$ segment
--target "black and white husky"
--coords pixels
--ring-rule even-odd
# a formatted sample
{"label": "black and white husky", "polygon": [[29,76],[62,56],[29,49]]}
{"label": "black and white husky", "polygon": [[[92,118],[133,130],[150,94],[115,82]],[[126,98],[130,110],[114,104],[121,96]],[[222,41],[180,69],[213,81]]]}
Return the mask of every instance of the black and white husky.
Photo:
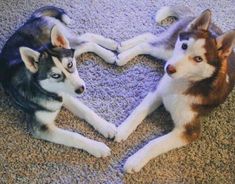
{"label": "black and white husky", "polygon": [[235,29],[223,34],[218,27],[211,23],[211,12],[207,10],[197,17],[186,17],[182,18],[178,17],[175,11],[167,6],[158,11],[157,16],[159,22],[172,17],[179,19],[165,32],[157,37],[151,34],[147,34],[141,35],[127,41],[122,42],[119,48],[120,53],[118,57],[117,64],[121,66],[125,64],[134,57],[141,54],[146,54],[166,60],[165,69],[165,73],[156,90],[148,94],[141,103],[123,123],[118,128],[115,140],[119,142],[127,139],[129,135],[133,132],[146,116],[152,112],[162,104],[170,113],[175,126],[171,132],[150,142],[136,153],[128,158],[124,166],[125,171],[130,173],[137,172],[152,159],[157,156],[170,150],[184,146],[190,143],[198,138],[200,133],[200,124],[199,120],[200,116],[205,114],[224,101],[234,86],[235,80],[235,56],[233,50],[235,43]]}
{"label": "black and white husky", "polygon": [[104,157],[110,155],[110,150],[105,144],[87,138],[76,133],[58,128],[54,122],[62,106],[64,106],[73,113],[89,123],[99,132],[106,137],[111,138],[115,136],[116,131],[116,127],[103,119],[97,115],[76,98],[77,95],[83,93],[85,86],[84,82],[79,76],[77,71],[75,58],[79,55],[85,52],[94,52],[106,61],[111,63],[115,61],[115,55],[109,50],[116,50],[117,44],[113,41],[96,34],[86,34],[78,36],[70,31],[66,25],[70,20],[63,10],[55,7],[44,7],[35,11],[29,20],[12,35],[3,48],[0,57],[0,77],[3,88],[6,92],[20,108],[30,115],[30,120],[28,123],[33,135],[37,138],[64,145],[82,149],[97,157]]}

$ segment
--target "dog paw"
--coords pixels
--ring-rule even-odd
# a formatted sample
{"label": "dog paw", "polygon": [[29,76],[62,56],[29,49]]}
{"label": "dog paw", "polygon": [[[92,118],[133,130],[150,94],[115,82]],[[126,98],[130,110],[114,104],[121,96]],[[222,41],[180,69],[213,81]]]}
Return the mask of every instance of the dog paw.
{"label": "dog paw", "polygon": [[139,172],[141,169],[145,164],[141,162],[139,158],[137,157],[139,156],[134,155],[130,157],[129,157],[124,165],[124,171],[128,173],[132,173]]}
{"label": "dog paw", "polygon": [[127,59],[125,54],[123,53],[122,53],[118,55],[116,59],[116,65],[119,66],[123,66],[128,63],[128,59]]}
{"label": "dog paw", "polygon": [[108,52],[106,57],[105,60],[106,62],[110,64],[114,64],[116,62],[117,58],[116,54],[112,53],[114,52],[108,51],[106,52]]}
{"label": "dog paw", "polygon": [[117,132],[115,136],[115,141],[117,142],[121,142],[126,140],[131,133],[128,129],[129,128],[124,127],[126,126],[121,126],[121,125],[117,128]]}
{"label": "dog paw", "polygon": [[125,141],[128,137],[128,135],[124,132],[117,131],[115,138],[116,143],[117,142],[120,142]]}
{"label": "dog paw", "polygon": [[118,50],[119,43],[111,39],[106,39],[106,48],[111,50],[116,51]]}
{"label": "dog paw", "polygon": [[109,123],[105,123],[107,124],[103,127],[97,130],[105,137],[108,138],[114,138],[117,132],[117,127],[113,124]]}
{"label": "dog paw", "polygon": [[94,156],[98,158],[102,157],[106,157],[111,155],[111,150],[108,146],[107,147],[104,143],[95,141],[91,141],[91,142],[88,149],[87,148],[87,152]]}
{"label": "dog paw", "polygon": [[117,52],[120,53],[121,53],[127,50],[128,48],[124,45],[126,44],[120,43],[117,48]]}

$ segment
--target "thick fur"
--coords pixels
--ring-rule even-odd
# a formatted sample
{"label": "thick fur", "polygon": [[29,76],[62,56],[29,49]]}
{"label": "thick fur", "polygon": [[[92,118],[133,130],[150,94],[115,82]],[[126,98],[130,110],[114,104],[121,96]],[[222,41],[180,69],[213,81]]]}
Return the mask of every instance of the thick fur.
{"label": "thick fur", "polygon": [[[152,159],[161,154],[188,144],[197,139],[200,135],[200,117],[210,111],[215,107],[224,102],[225,99],[233,88],[235,81],[235,57],[233,52],[233,48],[235,44],[235,30],[223,34],[221,30],[211,23],[211,12],[207,10],[197,17],[185,17],[183,18],[175,17],[176,22],[168,28],[168,30],[157,37],[148,33],[126,41],[122,42],[119,48],[120,53],[118,57],[117,64],[121,66],[125,64],[134,57],[141,54],[147,54],[167,61],[165,65],[165,73],[155,91],[148,94],[132,113],[119,127],[115,139],[118,142],[126,140],[128,137],[137,127],[147,115],[151,113],[162,104],[170,113],[175,126],[171,132],[150,142],[136,153],[128,158],[124,166],[125,171],[130,173],[137,172]],[[162,16],[158,14],[157,18],[162,17],[166,18],[178,15],[173,10],[165,7],[160,12]]]}
{"label": "thick fur", "polygon": [[74,114],[90,123],[95,129],[108,138],[114,137],[117,128],[100,117],[76,98],[76,96],[84,91],[85,87],[84,81],[79,77],[76,65],[76,57],[85,52],[93,52],[104,58],[108,62],[114,62],[116,56],[110,51],[104,48],[116,49],[117,45],[114,41],[105,38],[99,35],[89,33],[79,36],[73,33],[66,25],[69,21],[69,17],[65,14],[64,10],[50,6],[41,8],[35,11],[29,20],[12,35],[3,48],[0,57],[0,77],[2,85],[6,92],[15,103],[30,116],[29,127],[33,135],[37,138],[64,145],[82,149],[97,157],[104,157],[110,155],[110,149],[103,143],[92,140],[73,132],[67,131],[57,127],[54,122],[63,105]]}

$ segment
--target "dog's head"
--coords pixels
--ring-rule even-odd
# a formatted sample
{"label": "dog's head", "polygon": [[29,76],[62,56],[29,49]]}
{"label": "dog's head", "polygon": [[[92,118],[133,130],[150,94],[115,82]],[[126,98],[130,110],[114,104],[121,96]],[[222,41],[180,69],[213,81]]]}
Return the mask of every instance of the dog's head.
{"label": "dog's head", "polygon": [[75,54],[75,50],[70,48],[69,43],[65,36],[61,33],[57,26],[54,26],[51,31],[51,44],[45,48],[39,51],[36,51],[26,47],[20,47],[20,51],[21,57],[26,67],[32,74],[36,79],[43,89],[58,94],[65,92],[74,95],[81,94],[85,89],[85,84],[83,80],[79,77],[76,65]]}
{"label": "dog's head", "polygon": [[176,42],[172,58],[166,63],[165,68],[166,73],[173,78],[179,79],[182,78],[193,82],[202,80],[210,77],[214,74],[220,69],[223,64],[222,62],[226,62],[228,57],[231,53],[234,46],[235,38],[235,32],[234,30],[217,37],[213,36],[208,29],[210,25],[211,21],[211,14],[210,10],[205,10],[201,15],[193,20],[187,27],[184,31],[179,34],[177,42]]}

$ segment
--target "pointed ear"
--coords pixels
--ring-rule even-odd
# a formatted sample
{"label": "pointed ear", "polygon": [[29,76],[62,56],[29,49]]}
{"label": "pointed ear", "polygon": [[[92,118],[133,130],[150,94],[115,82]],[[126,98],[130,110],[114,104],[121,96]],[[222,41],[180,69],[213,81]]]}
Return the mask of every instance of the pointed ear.
{"label": "pointed ear", "polygon": [[35,73],[38,71],[38,60],[40,55],[39,52],[38,52],[26,47],[20,47],[19,49],[21,57],[21,58],[23,61],[26,67],[30,72]]}
{"label": "pointed ear", "polygon": [[220,54],[221,54],[225,57],[228,57],[232,51],[235,46],[235,30],[232,30],[216,38],[217,48],[219,50]]}
{"label": "pointed ear", "polygon": [[207,10],[203,11],[200,16],[196,18],[188,25],[186,29],[187,31],[196,30],[208,30],[209,26],[211,22],[211,12],[208,8]]}
{"label": "pointed ear", "polygon": [[51,31],[51,41],[52,45],[59,47],[66,48],[70,48],[69,43],[69,42],[62,33],[59,29],[59,27],[58,26],[54,26]]}

